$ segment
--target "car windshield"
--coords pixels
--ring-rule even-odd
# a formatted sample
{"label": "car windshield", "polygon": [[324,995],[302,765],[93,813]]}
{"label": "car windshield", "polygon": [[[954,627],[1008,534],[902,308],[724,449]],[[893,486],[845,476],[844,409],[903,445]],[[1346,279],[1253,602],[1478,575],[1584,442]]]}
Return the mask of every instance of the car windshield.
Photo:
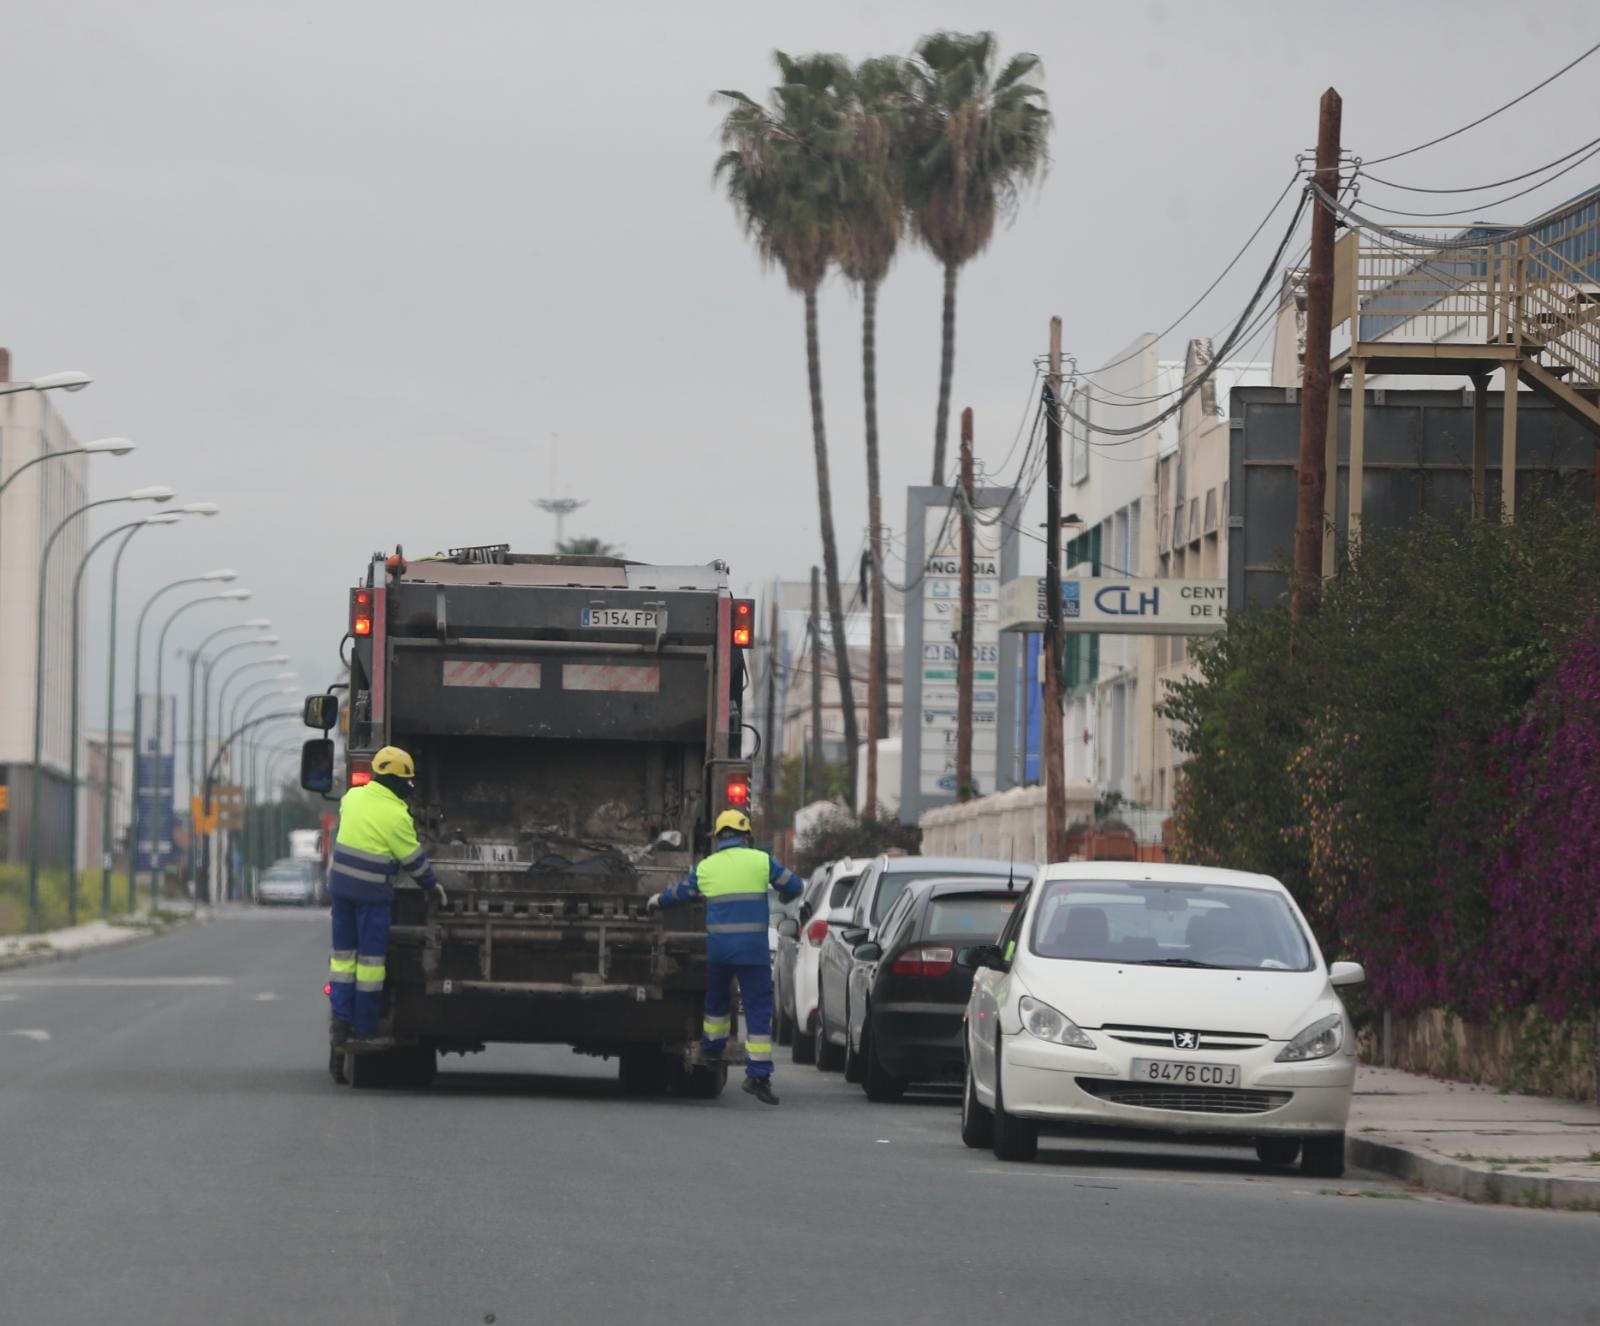
{"label": "car windshield", "polygon": [[1145,881],[1064,880],[1047,884],[1033,919],[1030,949],[1041,957],[1141,965],[1244,970],[1307,971],[1313,967],[1312,951],[1301,926],[1284,897],[1267,890],[1216,885],[1163,884]]}
{"label": "car windshield", "polygon": [[928,936],[949,937],[970,937],[987,941],[997,938],[1007,919],[1019,901],[1019,897],[996,897],[951,895],[936,898],[930,903],[926,930]]}
{"label": "car windshield", "polygon": [[[879,881],[877,895],[873,901],[870,924],[876,927],[908,885],[917,881],[931,879],[957,880],[967,878],[980,881],[995,878],[1004,880],[1004,876],[997,877],[986,874],[965,875],[958,871],[952,871],[948,869],[941,870],[886,872]],[[1026,882],[1019,876],[1019,882]]]}

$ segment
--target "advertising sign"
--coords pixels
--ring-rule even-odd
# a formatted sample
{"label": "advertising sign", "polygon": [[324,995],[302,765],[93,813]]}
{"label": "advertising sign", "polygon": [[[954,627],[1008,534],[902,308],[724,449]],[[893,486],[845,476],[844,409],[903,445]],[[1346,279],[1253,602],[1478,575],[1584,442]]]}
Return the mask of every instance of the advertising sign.
{"label": "advertising sign", "polygon": [[[1227,580],[1156,579],[1101,577],[1064,577],[1062,581],[1062,624],[1064,632],[1195,636],[1220,632],[1226,625]],[[1045,577],[1027,576],[1005,582],[999,606],[1001,631],[1042,631],[1046,621]]]}
{"label": "advertising sign", "polygon": [[157,697],[147,694],[138,697],[141,746],[134,759],[137,794],[134,811],[135,870],[153,871],[164,865],[173,855],[172,834],[174,819],[174,764],[176,713],[176,695],[165,695],[160,747],[157,751]]}

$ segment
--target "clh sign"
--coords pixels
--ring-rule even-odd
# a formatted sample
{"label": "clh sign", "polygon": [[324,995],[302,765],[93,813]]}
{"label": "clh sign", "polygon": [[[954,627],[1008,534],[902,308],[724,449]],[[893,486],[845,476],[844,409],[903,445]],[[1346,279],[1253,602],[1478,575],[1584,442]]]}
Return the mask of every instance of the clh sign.
{"label": "clh sign", "polygon": [[[1203,580],[1082,577],[1062,580],[1062,629],[1066,632],[1095,632],[1111,634],[1154,634],[1193,636],[1220,632],[1225,629],[1227,590],[1225,580]],[[1032,576],[1006,581],[1001,593],[1001,630],[1011,632],[1043,631],[1047,616],[1044,577]]]}

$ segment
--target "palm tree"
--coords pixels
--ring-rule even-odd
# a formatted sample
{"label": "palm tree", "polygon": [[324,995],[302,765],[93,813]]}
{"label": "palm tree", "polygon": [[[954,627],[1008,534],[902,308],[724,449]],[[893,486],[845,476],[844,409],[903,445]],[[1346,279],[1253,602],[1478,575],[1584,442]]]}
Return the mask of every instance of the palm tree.
{"label": "palm tree", "polygon": [[916,126],[907,164],[908,199],[920,238],[944,268],[941,368],[932,483],[943,484],[954,351],[955,297],[959,269],[987,246],[998,219],[1013,216],[1024,188],[1041,177],[1048,164],[1048,139],[1051,123],[1042,89],[1025,80],[1043,70],[1038,56],[1028,53],[1014,55],[996,73],[997,41],[992,31],[969,34],[940,32],[921,39],[910,67]]}
{"label": "palm tree", "polygon": [[617,557],[622,556],[622,550],[618,547],[595,537],[577,536],[559,541],[556,550],[558,554],[572,556]]}
{"label": "palm tree", "polygon": [[904,229],[905,201],[903,151],[909,105],[905,63],[894,56],[865,60],[854,73],[849,111],[849,136],[842,162],[843,201],[836,254],[841,271],[861,291],[865,440],[870,536],[872,642],[867,791],[867,814],[877,814],[876,741],[888,733],[888,664],[884,615],[881,492],[876,390],[876,314],[878,289],[894,259]]}
{"label": "palm tree", "polygon": [[822,54],[791,57],[780,51],[773,54],[782,81],[769,92],[765,106],[738,91],[719,91],[716,97],[729,104],[721,128],[722,151],[714,170],[764,263],[782,268],[790,288],[804,297],[808,378],[826,590],[847,749],[847,773],[854,807],[857,728],[840,584],[823,411],[817,316],[817,292],[837,251],[841,187],[840,151],[848,130],[845,105],[850,69],[840,57]]}

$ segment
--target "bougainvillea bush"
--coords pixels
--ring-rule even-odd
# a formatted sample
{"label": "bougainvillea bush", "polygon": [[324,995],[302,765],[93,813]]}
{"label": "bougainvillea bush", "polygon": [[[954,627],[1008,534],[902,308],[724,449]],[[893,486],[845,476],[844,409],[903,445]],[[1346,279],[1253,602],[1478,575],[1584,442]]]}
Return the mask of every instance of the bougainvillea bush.
{"label": "bougainvillea bush", "polygon": [[1374,999],[1397,1014],[1440,1005],[1477,1017],[1538,1002],[1550,1010],[1597,997],[1596,845],[1600,843],[1600,643],[1600,525],[1591,513],[1537,500],[1525,504],[1517,523],[1426,520],[1388,538],[1373,538],[1324,591],[1320,610],[1292,639],[1285,609],[1257,610],[1234,616],[1225,635],[1198,649],[1198,677],[1174,688],[1163,708],[1187,757],[1175,820],[1175,846],[1183,859],[1264,871],[1285,881],[1302,905],[1330,957],[1352,957],[1367,964]]}

